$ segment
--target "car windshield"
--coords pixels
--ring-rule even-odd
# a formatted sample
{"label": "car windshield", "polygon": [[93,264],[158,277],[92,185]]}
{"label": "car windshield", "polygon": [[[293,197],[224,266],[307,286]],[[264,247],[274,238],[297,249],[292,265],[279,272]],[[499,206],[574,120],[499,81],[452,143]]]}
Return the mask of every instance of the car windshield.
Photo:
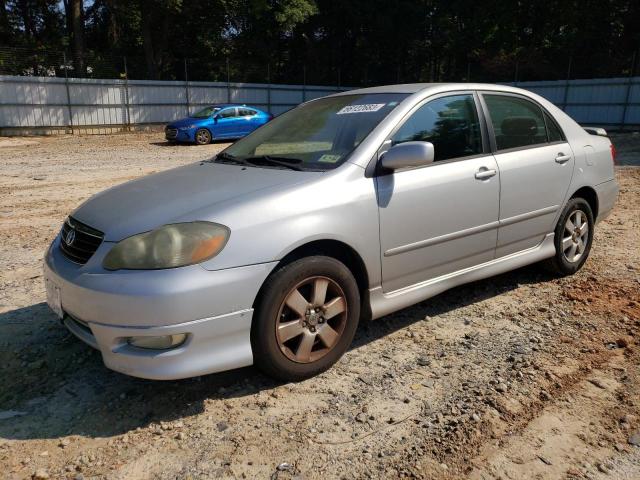
{"label": "car windshield", "polygon": [[403,94],[354,94],[323,98],[304,104],[277,117],[254,132],[228,148],[215,160],[219,162],[239,162],[279,168],[294,166],[296,170],[331,170],[344,162],[351,153],[365,138],[407,95]]}
{"label": "car windshield", "polygon": [[210,117],[220,110],[222,108],[214,106],[210,106],[203,109],[191,115],[191,117],[196,118],[206,118]]}

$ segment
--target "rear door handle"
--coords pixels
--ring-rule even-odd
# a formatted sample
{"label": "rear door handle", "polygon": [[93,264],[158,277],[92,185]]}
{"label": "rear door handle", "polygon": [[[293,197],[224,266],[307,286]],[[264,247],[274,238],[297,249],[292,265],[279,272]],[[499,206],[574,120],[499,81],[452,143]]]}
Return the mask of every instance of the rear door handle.
{"label": "rear door handle", "polygon": [[496,175],[497,171],[494,169],[489,169],[486,167],[481,167],[475,174],[475,178],[480,180],[484,180],[492,177]]}
{"label": "rear door handle", "polygon": [[565,163],[571,159],[571,156],[569,155],[565,155],[561,151],[555,159],[555,162],[560,164],[564,164]]}

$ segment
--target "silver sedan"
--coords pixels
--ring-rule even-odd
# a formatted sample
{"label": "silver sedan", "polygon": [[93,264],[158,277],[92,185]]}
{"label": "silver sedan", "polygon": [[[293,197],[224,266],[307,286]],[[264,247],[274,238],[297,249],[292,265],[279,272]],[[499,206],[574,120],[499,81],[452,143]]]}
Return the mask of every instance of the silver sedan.
{"label": "silver sedan", "polygon": [[612,210],[619,189],[614,178],[615,151],[604,130],[586,130],[545,99],[521,89],[483,84],[410,84],[362,89],[313,100],[283,114],[209,160],[141,178],[97,194],[71,213],[47,252],[44,265],[48,303],[72,333],[101,352],[107,367],[126,374],[153,379],[178,379],[255,364],[271,376],[295,381],[318,374],[333,365],[349,347],[360,319],[375,319],[429,298],[449,288],[543,260],[558,275],[571,275],[582,267],[592,247],[594,226]]}

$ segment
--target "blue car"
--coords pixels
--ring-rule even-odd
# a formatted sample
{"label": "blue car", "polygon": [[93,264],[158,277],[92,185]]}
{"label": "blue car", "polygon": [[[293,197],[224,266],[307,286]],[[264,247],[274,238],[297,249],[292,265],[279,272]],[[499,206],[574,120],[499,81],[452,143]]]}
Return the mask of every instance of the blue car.
{"label": "blue car", "polygon": [[165,138],[171,142],[188,142],[200,145],[209,144],[212,140],[235,139],[243,137],[273,118],[271,114],[250,106],[242,105],[220,104],[206,107],[190,116],[168,124],[165,128]]}

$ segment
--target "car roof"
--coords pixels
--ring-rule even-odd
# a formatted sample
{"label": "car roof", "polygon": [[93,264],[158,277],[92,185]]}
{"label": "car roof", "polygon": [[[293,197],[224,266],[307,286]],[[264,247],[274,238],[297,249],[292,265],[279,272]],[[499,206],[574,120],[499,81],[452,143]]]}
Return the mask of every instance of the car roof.
{"label": "car roof", "polygon": [[204,108],[222,108],[220,109],[231,107],[240,107],[249,108],[257,110],[259,110],[259,109],[250,105],[244,104],[224,103],[226,104],[213,104],[206,107]]}
{"label": "car roof", "polygon": [[444,92],[454,90],[481,90],[510,91],[516,93],[531,93],[524,90],[506,85],[489,84],[479,83],[413,83],[409,84],[384,85],[344,91],[331,96],[337,96],[355,94],[399,93],[412,94],[424,91],[432,91],[432,93]]}

